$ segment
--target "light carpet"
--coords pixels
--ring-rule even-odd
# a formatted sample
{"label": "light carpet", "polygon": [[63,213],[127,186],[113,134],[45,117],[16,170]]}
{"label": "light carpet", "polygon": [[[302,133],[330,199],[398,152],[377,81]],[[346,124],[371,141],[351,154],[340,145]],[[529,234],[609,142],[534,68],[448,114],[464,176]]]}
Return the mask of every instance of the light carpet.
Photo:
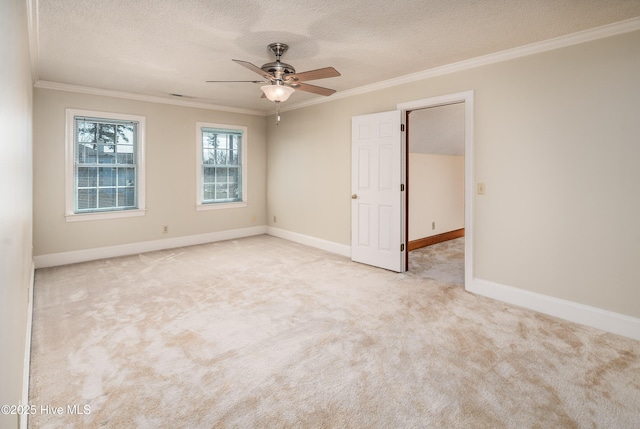
{"label": "light carpet", "polygon": [[[640,342],[571,323],[467,293],[463,288],[463,238],[411,252],[411,271],[399,274],[351,262],[347,258],[266,235],[249,238],[36,270],[30,396],[38,411],[29,418],[31,428],[635,428],[640,424]],[[42,405],[64,408],[61,416],[39,411]]]}

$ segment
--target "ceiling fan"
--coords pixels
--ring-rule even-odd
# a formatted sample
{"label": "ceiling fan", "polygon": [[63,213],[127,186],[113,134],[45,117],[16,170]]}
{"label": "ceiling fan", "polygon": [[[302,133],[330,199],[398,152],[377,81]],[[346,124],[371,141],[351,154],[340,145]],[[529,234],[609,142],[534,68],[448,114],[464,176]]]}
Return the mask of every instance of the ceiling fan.
{"label": "ceiling fan", "polygon": [[267,83],[260,88],[263,92],[263,96],[276,103],[279,108],[279,103],[287,100],[292,93],[297,89],[303,91],[325,96],[328,96],[336,92],[335,90],[304,83],[302,82],[313,80],[340,76],[340,74],[334,67],[329,67],[303,72],[297,73],[292,65],[280,61],[280,57],[287,51],[288,45],[281,43],[273,43],[268,45],[268,49],[275,54],[276,61],[264,64],[260,67],[246,61],[233,59],[233,61],[250,70],[260,75],[265,80],[241,81],[206,81],[215,83],[228,82]]}

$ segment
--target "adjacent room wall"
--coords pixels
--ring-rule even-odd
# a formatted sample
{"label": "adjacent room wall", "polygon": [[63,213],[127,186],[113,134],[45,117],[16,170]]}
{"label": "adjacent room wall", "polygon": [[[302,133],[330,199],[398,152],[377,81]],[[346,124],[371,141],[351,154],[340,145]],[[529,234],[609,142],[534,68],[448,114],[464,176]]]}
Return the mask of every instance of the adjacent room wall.
{"label": "adjacent room wall", "polygon": [[[464,157],[448,155],[438,155],[418,153],[409,153],[409,241],[416,240],[464,228]],[[431,227],[435,221],[435,228]]]}
{"label": "adjacent room wall", "polygon": [[486,183],[486,195],[475,196],[474,269],[477,278],[634,317],[640,317],[640,271],[636,268],[640,249],[640,169],[636,165],[640,157],[640,104],[640,32],[637,31],[449,74],[282,113],[282,122],[276,127],[272,117],[268,122],[268,221],[270,226],[346,245],[350,244],[350,137],[351,116],[394,110],[399,103],[474,89],[475,109],[475,182]]}
{"label": "adjacent room wall", "polygon": [[[27,336],[29,296],[32,274],[32,152],[32,82],[28,38],[26,1],[10,0],[0,2],[0,129],[2,133],[0,156],[0,193],[2,200],[0,207],[0,348],[2,356],[0,370],[0,405],[20,405],[23,393],[23,373],[25,369],[25,343]],[[18,428],[18,416],[1,413],[0,418],[0,428]]]}
{"label": "adjacent room wall", "polygon": [[446,105],[414,110],[408,114],[408,160],[409,242],[464,228],[465,188],[464,180],[465,126],[465,103],[455,103]]}
{"label": "adjacent room wall", "polygon": [[[266,117],[187,107],[37,88],[34,93],[34,252],[37,261],[39,256],[74,251],[191,236],[266,225]],[[141,115],[146,117],[146,215],[141,217],[75,222],[66,222],[65,215],[65,108],[72,108]],[[196,212],[196,121],[248,126],[248,207]],[[168,225],[168,233],[163,233],[164,225]]]}

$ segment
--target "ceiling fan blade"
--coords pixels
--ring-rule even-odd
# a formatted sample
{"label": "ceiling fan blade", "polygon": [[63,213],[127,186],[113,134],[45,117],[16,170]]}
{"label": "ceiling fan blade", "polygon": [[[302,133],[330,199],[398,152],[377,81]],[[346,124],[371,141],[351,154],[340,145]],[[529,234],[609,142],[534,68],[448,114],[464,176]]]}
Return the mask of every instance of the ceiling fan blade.
{"label": "ceiling fan blade", "polygon": [[218,80],[209,80],[204,82],[211,83],[267,83],[264,81],[253,80],[239,81],[219,80]]}
{"label": "ceiling fan blade", "polygon": [[299,90],[316,94],[325,96],[329,96],[336,92],[336,90],[331,89],[317,86],[303,83],[296,83],[298,82],[288,85],[298,90]]}
{"label": "ceiling fan blade", "polygon": [[298,73],[293,74],[289,79],[300,81],[300,82],[305,81],[335,77],[342,75],[334,68],[332,67],[324,67],[326,68],[319,69]]}
{"label": "ceiling fan blade", "polygon": [[231,60],[254,72],[262,76],[262,77],[271,81],[273,81],[275,78],[271,75],[260,68],[251,63],[244,61],[232,59],[234,60]]}

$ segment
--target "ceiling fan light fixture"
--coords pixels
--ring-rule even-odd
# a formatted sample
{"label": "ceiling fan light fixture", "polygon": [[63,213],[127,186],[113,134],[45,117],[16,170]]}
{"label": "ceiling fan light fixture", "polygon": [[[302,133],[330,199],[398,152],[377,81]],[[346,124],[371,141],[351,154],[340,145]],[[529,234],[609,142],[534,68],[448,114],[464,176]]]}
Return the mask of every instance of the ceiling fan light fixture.
{"label": "ceiling fan light fixture", "polygon": [[287,100],[291,94],[295,92],[293,88],[281,84],[272,84],[268,85],[261,86],[261,89],[265,95],[270,101],[277,102],[283,102]]}

